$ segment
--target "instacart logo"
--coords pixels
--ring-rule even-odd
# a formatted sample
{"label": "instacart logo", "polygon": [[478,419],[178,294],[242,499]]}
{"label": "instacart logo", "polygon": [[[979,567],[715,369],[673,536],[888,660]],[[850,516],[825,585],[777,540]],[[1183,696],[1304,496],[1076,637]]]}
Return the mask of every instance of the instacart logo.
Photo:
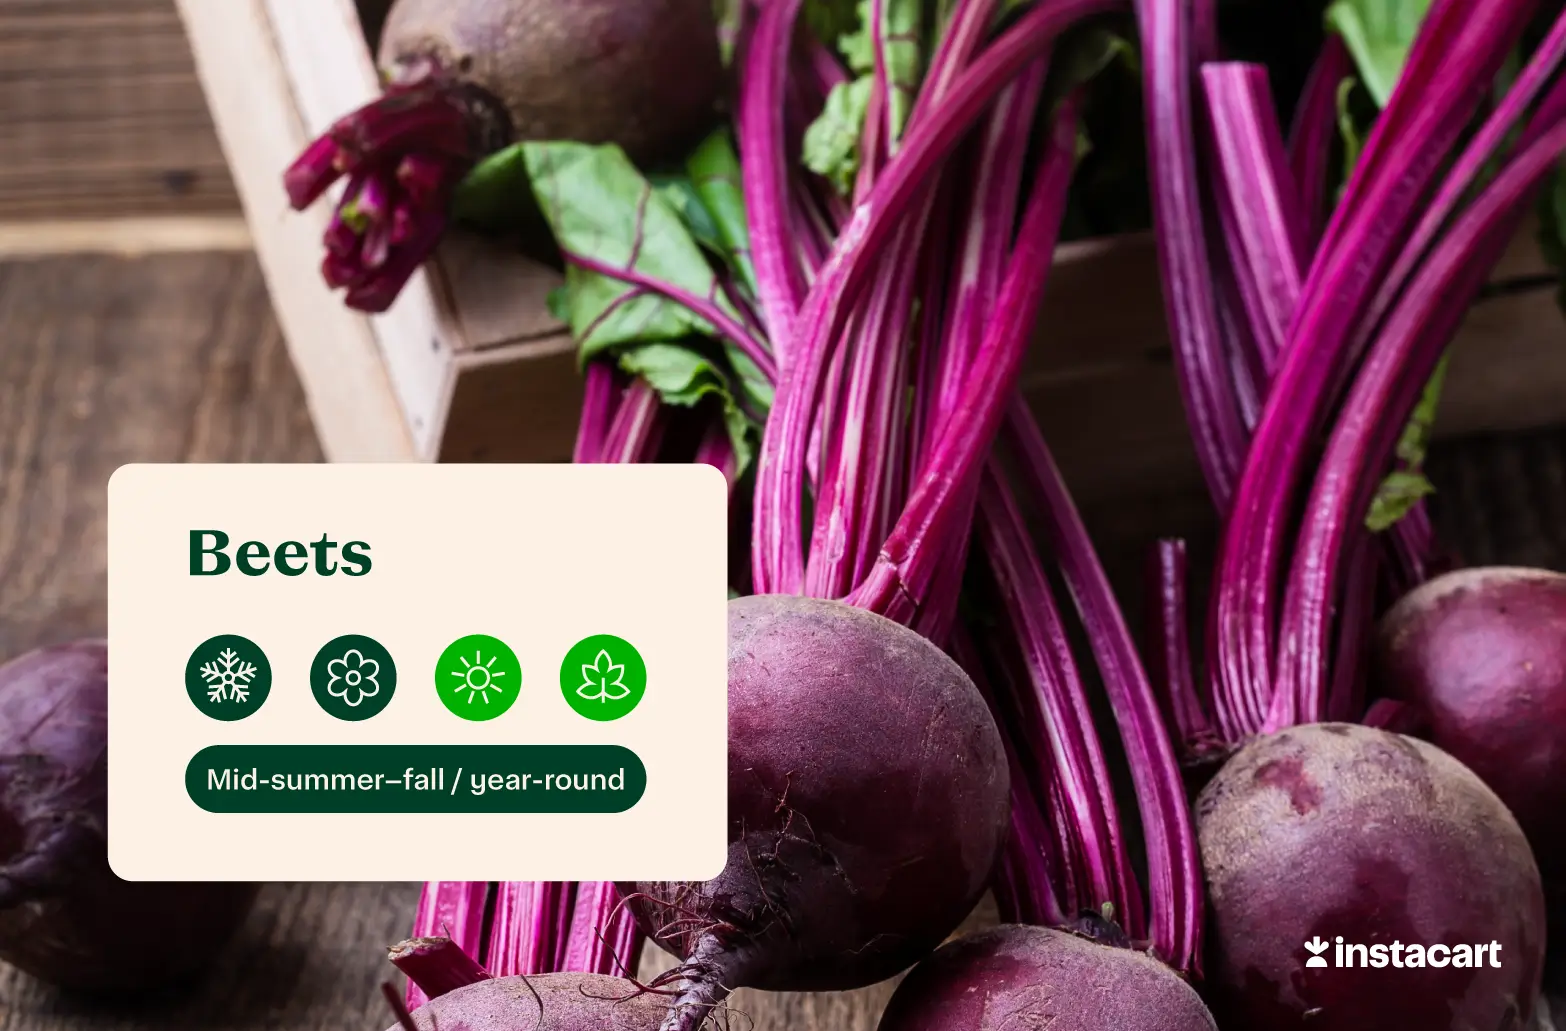
{"label": "instacart logo", "polygon": [[1445,945],[1404,944],[1400,941],[1368,945],[1346,943],[1342,935],[1329,942],[1318,935],[1303,944],[1309,957],[1304,964],[1307,969],[1395,968],[1400,969],[1441,968],[1477,969],[1483,967],[1501,969],[1501,943],[1493,941],[1488,943]]}

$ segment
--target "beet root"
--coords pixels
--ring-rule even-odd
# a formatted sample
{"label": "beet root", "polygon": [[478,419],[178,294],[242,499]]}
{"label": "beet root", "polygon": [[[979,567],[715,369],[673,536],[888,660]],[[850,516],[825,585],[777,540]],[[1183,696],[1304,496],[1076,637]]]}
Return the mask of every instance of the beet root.
{"label": "beet root", "polygon": [[1417,709],[1421,735],[1472,769],[1507,805],[1527,835],[1541,873],[1552,920],[1566,920],[1566,760],[1566,576],[1547,571],[1507,568],[1480,568],[1446,574],[1407,594],[1383,619],[1377,647],[1376,677],[1378,690]]}
{"label": "beet root", "polygon": [[380,34],[380,62],[386,83],[382,97],[341,119],[297,159],[283,176],[290,203],[300,211],[313,204],[337,181],[347,176],[347,188],[326,233],[322,276],[332,289],[345,289],[347,306],[370,313],[386,311],[438,244],[447,227],[457,188],[479,159],[515,141],[554,140],[619,144],[634,161],[650,162],[682,152],[712,122],[725,79],[712,0],[396,0]]}
{"label": "beet root", "polygon": [[874,614],[835,602],[779,595],[742,598],[729,603],[729,854],[724,872],[708,883],[635,883],[620,885],[645,934],[686,961],[681,971],[688,987],[666,1027],[689,1029],[733,987],[807,991],[847,990],[887,978],[927,955],[972,911],[994,869],[1008,822],[1008,774],[1001,738],[981,695],[955,662],[914,631]]}
{"label": "beet root", "polygon": [[[1528,1026],[1539,990],[1545,942],[1543,900],[1538,871],[1521,830],[1499,799],[1469,769],[1428,743],[1362,726],[1317,723],[1247,742],[1203,791],[1197,802],[1199,840],[1210,897],[1208,997],[1223,1026],[1346,1031],[1405,1028],[1439,1031],[1519,1031]],[[1323,942],[1326,967],[1307,967],[1306,942]],[[1439,967],[1424,962],[1424,947],[1447,946]],[[1352,967],[1339,963],[1339,941]],[[1417,967],[1408,945],[1421,946]]]}
{"label": "beet root", "polygon": [[114,992],[164,987],[196,974],[241,925],[255,900],[257,886],[249,884],[125,882],[108,867],[106,841],[107,651],[103,641],[82,641],[29,653],[0,668],[0,959],[56,986],[81,991]]}
{"label": "beet root", "polygon": [[[657,994],[641,992],[631,981],[603,975],[572,973],[545,974],[484,979],[441,995],[412,1012],[412,1021],[420,1031],[654,1031],[667,1013],[667,1001]],[[388,1031],[406,1031],[399,1023]]]}
{"label": "beet root", "polygon": [[1007,1031],[1014,1028],[1045,1028],[1062,1031],[1216,1031],[1216,1023],[1194,990],[1170,968],[1147,954],[1094,942],[1068,932],[1031,926],[1003,925],[949,942],[914,968],[898,987],[880,1021],[879,1031]]}
{"label": "beet root", "polygon": [[485,94],[501,107],[514,139],[618,143],[635,162],[654,161],[676,155],[712,123],[724,79],[713,3],[704,0],[396,0],[386,23],[378,58],[384,73],[394,80],[418,77],[431,65]]}

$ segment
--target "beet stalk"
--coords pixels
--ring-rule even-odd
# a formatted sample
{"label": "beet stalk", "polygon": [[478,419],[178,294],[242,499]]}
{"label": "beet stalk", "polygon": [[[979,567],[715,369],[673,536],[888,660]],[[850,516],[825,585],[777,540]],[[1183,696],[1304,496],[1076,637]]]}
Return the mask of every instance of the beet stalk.
{"label": "beet stalk", "polygon": [[[1455,151],[1533,8],[1528,2],[1480,7],[1462,0],[1436,0],[1291,304],[1287,225],[1229,234],[1256,285],[1271,283],[1269,328],[1290,315],[1265,405],[1227,513],[1209,633],[1213,722],[1234,754],[1199,796],[1197,821],[1210,904],[1209,1000],[1226,1023],[1283,1029],[1526,1028],[1535,1011],[1544,946],[1543,896],[1538,869],[1518,823],[1497,795],[1449,754],[1384,729],[1325,722],[1331,715],[1408,725],[1384,704],[1365,714],[1362,690],[1377,550],[1406,578],[1424,576],[1431,542],[1422,523],[1378,540],[1368,526],[1371,503],[1431,374],[1542,178],[1566,144],[1566,87],[1547,85],[1566,50],[1565,19],[1461,151]],[[1211,65],[1205,72],[1219,132],[1248,135],[1245,69]],[[1228,139],[1225,186],[1243,206],[1246,147]],[[1193,738],[1212,728],[1188,697],[1173,705]],[[1403,966],[1400,992],[1377,991],[1379,966]],[[1348,957],[1309,967],[1306,942]],[[1305,117],[1320,120],[1320,82]],[[1513,132],[1541,94],[1523,132]]]}

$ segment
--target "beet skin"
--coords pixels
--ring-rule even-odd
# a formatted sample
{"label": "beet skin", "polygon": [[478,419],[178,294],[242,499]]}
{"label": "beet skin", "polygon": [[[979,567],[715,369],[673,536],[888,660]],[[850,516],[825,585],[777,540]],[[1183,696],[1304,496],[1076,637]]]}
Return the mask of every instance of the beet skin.
{"label": "beet skin", "polygon": [[379,63],[393,81],[419,75],[428,67],[492,100],[504,114],[508,139],[618,143],[634,161],[651,161],[678,155],[712,125],[724,79],[713,0],[396,0],[381,36]]}
{"label": "beet skin", "polygon": [[725,871],[711,882],[622,884],[644,932],[687,962],[683,970],[691,985],[672,1026],[689,1027],[730,988],[744,986],[773,990],[824,991],[858,988],[893,975],[928,954],[971,912],[993,871],[1009,818],[1007,766],[998,730],[980,694],[956,663],[921,635],[877,615],[828,600],[758,595],[729,602],[729,854]]}
{"label": "beet skin", "polygon": [[1007,924],[952,941],[915,967],[899,986],[880,1021],[879,1031],[1016,1031],[1021,1028],[1070,1031],[1217,1031],[1215,1022],[1194,990],[1170,968],[1147,954],[1092,942],[1069,932]]}
{"label": "beet skin", "polygon": [[[479,981],[443,994],[415,1010],[411,1016],[419,1031],[654,1031],[669,1010],[667,1000],[655,993],[640,992],[632,982],[610,976],[574,973],[554,973],[541,975],[500,977]],[[401,1025],[394,1024],[388,1031],[405,1031]]]}
{"label": "beet skin", "polygon": [[1375,674],[1379,691],[1413,705],[1424,736],[1472,769],[1508,806],[1528,837],[1541,871],[1552,921],[1566,921],[1566,576],[1546,571],[1506,568],[1479,568],[1444,575],[1411,592],[1383,618]]}
{"label": "beet skin", "polygon": [[0,668],[0,959],[59,987],[85,991],[151,990],[187,978],[206,965],[243,922],[256,896],[256,885],[213,883],[134,883],[121,880],[108,867],[106,841],[107,651],[103,641],[83,641],[33,652]]}
{"label": "beet skin", "polygon": [[[1292,728],[1245,744],[1201,794],[1197,806],[1200,844],[1210,897],[1208,998],[1224,1027],[1348,1031],[1520,1031],[1527,1027],[1538,995],[1545,942],[1544,907],[1538,872],[1522,831],[1500,800],[1466,767],[1428,743],[1357,725],[1319,724]],[[1393,967],[1335,966],[1338,937],[1348,945],[1500,945],[1498,970],[1486,954],[1483,967]],[[1307,968],[1306,941],[1325,941],[1327,968]]]}

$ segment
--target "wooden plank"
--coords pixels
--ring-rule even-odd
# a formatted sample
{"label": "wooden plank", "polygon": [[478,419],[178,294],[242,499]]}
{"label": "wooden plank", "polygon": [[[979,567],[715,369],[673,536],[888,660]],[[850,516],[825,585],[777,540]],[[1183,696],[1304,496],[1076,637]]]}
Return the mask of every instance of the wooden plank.
{"label": "wooden plank", "polygon": [[[319,461],[321,456],[256,263],[249,255],[207,254],[130,261],[102,256],[0,263],[0,454],[0,662],[42,644],[105,633],[105,487],[113,469],[129,461]],[[156,1026],[174,1030],[291,1028],[306,1031],[386,1027],[392,1023],[376,986],[392,972],[382,946],[405,935],[419,889],[409,884],[269,885],[237,940],[198,989],[133,1003],[96,1003],[66,997],[13,970],[0,970],[0,1031],[76,1031]]]}
{"label": "wooden plank", "polygon": [[238,211],[238,200],[171,0],[129,0],[117,5],[94,0],[54,0],[48,4],[5,0],[0,3],[0,141],[0,220],[186,213],[197,215]]}
{"label": "wooden plank", "polygon": [[541,340],[494,348],[461,359],[438,460],[444,462],[509,462],[568,461],[572,454],[584,384],[577,368],[574,345],[568,336],[558,335]]}
{"label": "wooden plank", "polygon": [[0,433],[0,659],[45,642],[104,630],[104,487],[116,467],[129,461],[319,461],[297,381],[268,308],[259,272],[249,255],[175,255],[137,262],[99,255],[0,264]]}
{"label": "wooden plank", "polygon": [[318,272],[320,242],[329,214],[320,208],[304,213],[291,212],[279,174],[307,143],[306,129],[290,99],[291,89],[272,36],[263,0],[179,0],[180,12],[196,45],[197,65],[217,116],[218,128],[255,237],[257,251],[327,456],[336,461],[406,461],[420,457],[368,319],[348,311],[321,283]]}
{"label": "wooden plank", "polygon": [[237,216],[183,217],[169,218],[140,218],[97,220],[0,222],[0,257],[101,253],[128,256],[172,252],[250,252],[251,240],[248,225]]}

